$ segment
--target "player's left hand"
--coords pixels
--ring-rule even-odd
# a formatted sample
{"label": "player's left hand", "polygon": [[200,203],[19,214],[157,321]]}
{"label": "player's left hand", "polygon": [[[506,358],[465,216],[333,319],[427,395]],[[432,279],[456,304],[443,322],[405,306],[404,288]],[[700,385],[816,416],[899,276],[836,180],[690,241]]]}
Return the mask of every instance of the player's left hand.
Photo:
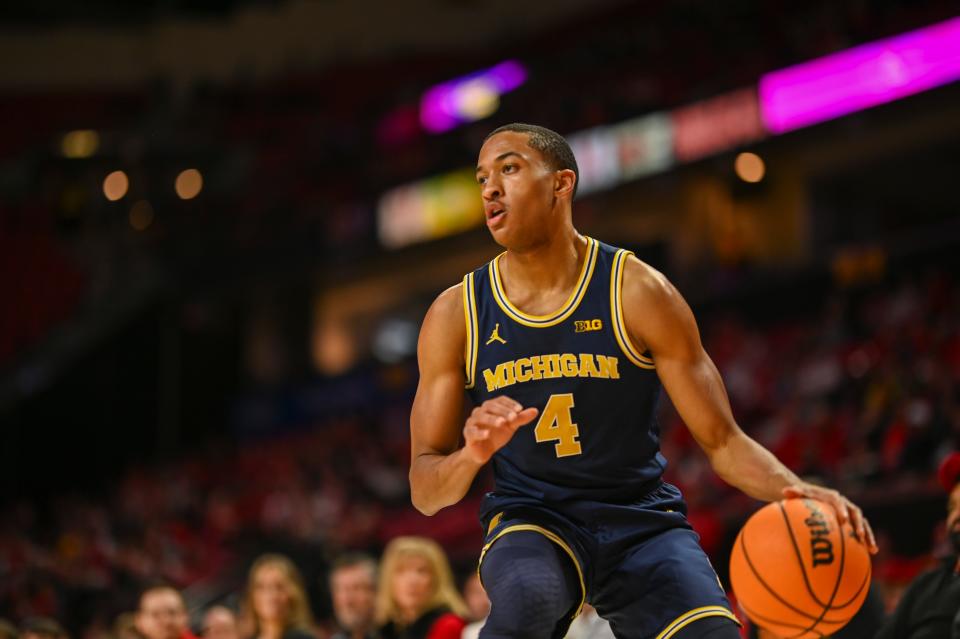
{"label": "player's left hand", "polygon": [[811,498],[830,504],[834,509],[841,524],[849,521],[858,539],[866,544],[871,554],[876,554],[878,550],[875,537],[870,524],[864,516],[861,509],[836,490],[804,482],[785,487],[782,492],[785,498]]}

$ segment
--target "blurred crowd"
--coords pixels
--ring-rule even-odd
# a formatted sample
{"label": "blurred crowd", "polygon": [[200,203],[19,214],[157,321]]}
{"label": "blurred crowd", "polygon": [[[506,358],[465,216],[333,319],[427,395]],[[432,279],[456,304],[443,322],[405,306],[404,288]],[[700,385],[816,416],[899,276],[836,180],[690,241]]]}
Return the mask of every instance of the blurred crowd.
{"label": "blurred crowd", "polygon": [[[146,288],[158,275],[187,284],[193,278],[239,277],[249,263],[275,270],[298,258],[320,268],[380,252],[376,237],[376,198],[389,188],[455,169],[472,158],[492,123],[487,119],[442,136],[429,135],[419,124],[419,96],[433,84],[499,62],[485,51],[451,56],[436,55],[375,61],[310,73],[293,72],[253,86],[239,80],[226,88],[201,83],[178,92],[162,83],[124,90],[6,95],[0,123],[0,297],[21,311],[0,316],[0,368],[21,356],[64,321]],[[629,3],[550,32],[521,40],[502,49],[529,67],[528,83],[504,99],[496,121],[536,121],[566,134],[689,103],[755,83],[762,73],[954,16],[954,5],[946,0],[818,1],[793,6],[743,3],[721,9],[712,3]],[[59,152],[65,134],[75,129],[97,133],[96,151],[88,157],[65,157]],[[180,201],[172,188],[176,174],[191,166],[203,174],[203,191],[196,200]],[[105,175],[122,168],[129,178],[129,190],[118,201],[108,202],[101,191]]]}
{"label": "blurred crowd", "polygon": [[[441,544],[461,577],[473,571],[481,538],[476,520],[477,504],[489,477],[485,475],[463,502],[427,520],[410,507],[406,477],[409,451],[406,402],[402,401],[334,418],[299,434],[191,455],[174,464],[131,471],[102,499],[65,493],[44,509],[25,503],[9,505],[0,518],[0,615],[22,620],[39,616],[55,618],[86,639],[116,635],[115,618],[138,605],[137,593],[158,578],[184,594],[193,612],[218,600],[238,603],[246,568],[265,548],[283,549],[304,576],[310,609],[322,620],[313,629],[322,635],[333,628],[328,581],[332,563],[345,551],[376,553],[400,536],[429,536]],[[883,526],[885,510],[928,497],[941,508],[932,472],[941,457],[960,446],[960,283],[946,270],[931,268],[918,275],[835,292],[820,307],[756,326],[729,312],[701,314],[705,344],[723,375],[740,425],[799,473],[824,481],[854,497],[874,520],[883,546],[874,571],[892,607],[903,586],[931,559],[928,552],[912,557],[891,541],[898,533],[895,522]],[[690,504],[690,519],[723,577],[731,538],[757,504],[720,482],[666,400],[662,412],[663,448],[670,463],[667,479],[679,485]],[[944,543],[944,530],[908,530],[924,549]]]}
{"label": "blurred crowd", "polygon": [[[303,576],[291,558],[274,552],[257,557],[249,569],[246,582],[235,600],[215,601],[190,610],[184,592],[167,582],[156,581],[137,589],[130,610],[118,613],[104,633],[117,639],[211,639],[314,639],[331,636],[337,639],[418,639],[459,639],[469,623],[482,621],[490,606],[475,574],[467,579],[462,596],[458,590],[447,557],[438,543],[425,537],[405,536],[390,541],[379,563],[366,554],[348,553],[340,556],[330,569],[329,581],[336,631],[330,623],[316,622]],[[58,621],[48,616],[30,616],[18,626],[0,619],[0,636],[5,639],[69,639],[70,635]]]}

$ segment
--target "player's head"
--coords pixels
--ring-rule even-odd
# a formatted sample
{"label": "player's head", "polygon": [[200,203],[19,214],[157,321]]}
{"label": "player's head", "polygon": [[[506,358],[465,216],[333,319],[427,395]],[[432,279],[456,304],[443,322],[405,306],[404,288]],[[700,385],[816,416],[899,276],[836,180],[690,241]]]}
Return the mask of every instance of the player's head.
{"label": "player's head", "polygon": [[541,241],[546,233],[570,222],[571,203],[577,188],[578,168],[571,148],[563,137],[551,130],[535,125],[516,123],[497,128],[486,137],[480,151],[476,173],[481,192],[488,227],[498,243],[509,248],[522,248],[534,245]]}
{"label": "player's head", "polygon": [[571,198],[575,197],[579,182],[579,169],[573,151],[565,138],[553,130],[537,125],[522,123],[510,123],[499,127],[490,132],[483,141],[485,142],[495,135],[506,132],[523,134],[527,136],[527,145],[540,152],[547,164],[555,170],[572,170],[575,178]]}
{"label": "player's head", "polygon": [[948,496],[946,529],[955,551],[960,553],[960,452],[953,452],[944,459],[938,470],[938,479]]}
{"label": "player's head", "polygon": [[376,610],[377,622],[382,625],[390,622],[406,626],[427,611],[443,606],[462,616],[467,614],[466,606],[457,591],[448,560],[442,548],[433,540],[421,537],[407,536],[395,538],[387,545],[382,559],[377,593]]}

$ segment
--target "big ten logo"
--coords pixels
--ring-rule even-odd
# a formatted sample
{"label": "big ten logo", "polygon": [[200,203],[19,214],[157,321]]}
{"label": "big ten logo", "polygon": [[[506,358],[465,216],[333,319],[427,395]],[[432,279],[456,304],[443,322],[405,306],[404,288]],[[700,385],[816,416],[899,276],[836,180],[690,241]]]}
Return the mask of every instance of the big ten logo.
{"label": "big ten logo", "polygon": [[602,330],[602,321],[599,319],[595,319],[591,320],[577,320],[574,322],[575,326],[575,332],[578,333],[596,331]]}

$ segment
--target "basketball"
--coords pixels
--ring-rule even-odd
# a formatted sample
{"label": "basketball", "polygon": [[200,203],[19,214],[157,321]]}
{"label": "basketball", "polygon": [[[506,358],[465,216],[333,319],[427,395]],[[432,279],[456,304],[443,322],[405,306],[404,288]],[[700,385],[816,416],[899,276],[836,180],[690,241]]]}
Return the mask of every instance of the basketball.
{"label": "basketball", "polygon": [[731,556],[730,571],[732,586],[739,603],[751,621],[782,638],[811,639],[838,632],[856,614],[865,599],[871,579],[871,563],[867,547],[856,538],[849,523],[840,526],[833,508],[826,503],[810,499],[790,499],[768,504],[750,517],[737,536]]}

